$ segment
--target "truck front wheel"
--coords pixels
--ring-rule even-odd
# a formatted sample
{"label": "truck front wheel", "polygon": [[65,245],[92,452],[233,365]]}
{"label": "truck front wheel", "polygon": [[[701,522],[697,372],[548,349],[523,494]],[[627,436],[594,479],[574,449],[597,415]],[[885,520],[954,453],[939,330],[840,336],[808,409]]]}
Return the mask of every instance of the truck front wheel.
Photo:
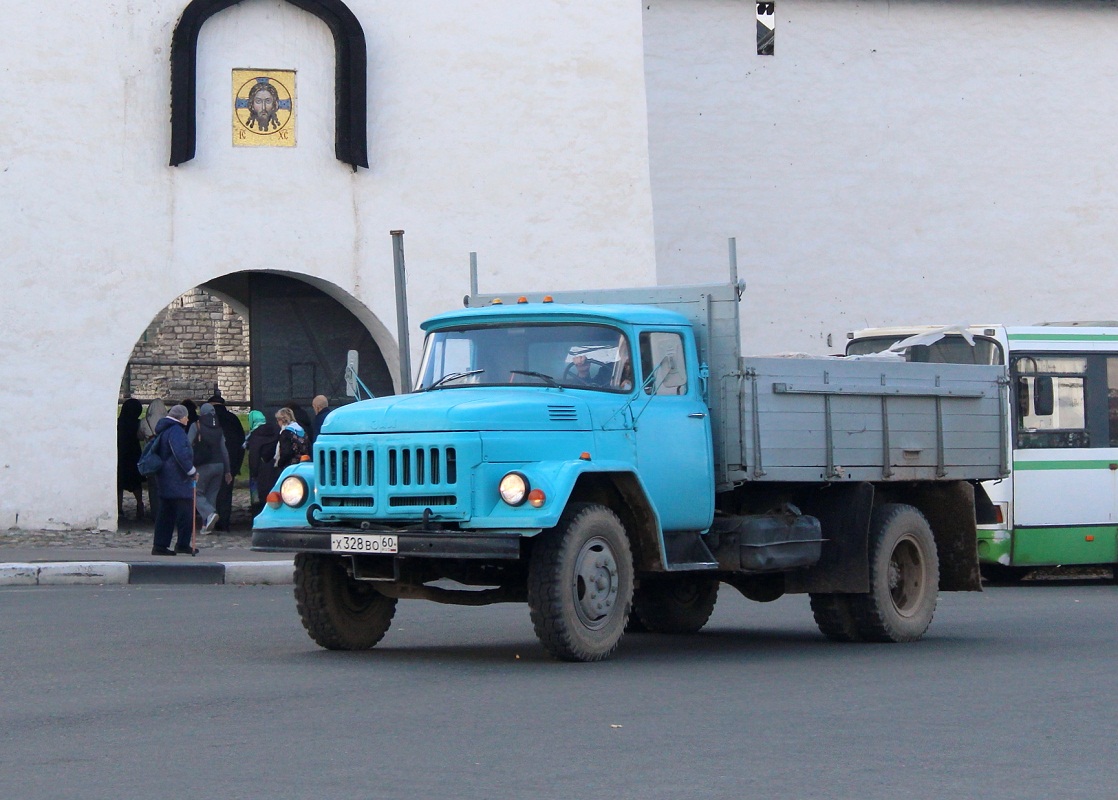
{"label": "truck front wheel", "polygon": [[395,612],[397,600],[380,594],[371,584],[353,579],[347,574],[343,559],[337,556],[308,553],[300,553],[295,556],[294,591],[298,612],[303,624],[311,638],[322,647],[334,650],[358,650],[369,649],[379,642],[389,628]]}
{"label": "truck front wheel", "polygon": [[634,594],[633,613],[648,631],[671,634],[692,634],[700,631],[710,618],[716,603],[719,586],[719,580],[705,577],[687,576],[643,581],[641,586]]}
{"label": "truck front wheel", "polygon": [[850,609],[860,638],[865,641],[884,642],[908,642],[920,639],[930,625],[937,604],[939,576],[938,558],[933,535],[926,518],[913,506],[902,504],[885,504],[874,511],[871,524],[870,593],[849,595]]}
{"label": "truck front wheel", "polygon": [[623,525],[612,511],[601,505],[573,504],[564,514],[557,527],[540,534],[533,551],[529,568],[528,602],[535,631],[543,646],[557,658],[570,661],[598,661],[609,657],[620,643],[630,611],[633,593],[633,570],[631,550]]}

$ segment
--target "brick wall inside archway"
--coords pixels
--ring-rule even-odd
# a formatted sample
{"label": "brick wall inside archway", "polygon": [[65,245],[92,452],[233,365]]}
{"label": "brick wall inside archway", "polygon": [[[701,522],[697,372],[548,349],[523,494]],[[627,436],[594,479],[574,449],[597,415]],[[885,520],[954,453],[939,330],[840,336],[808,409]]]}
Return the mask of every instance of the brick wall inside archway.
{"label": "brick wall inside archway", "polygon": [[213,393],[215,384],[231,408],[246,408],[251,394],[249,359],[249,323],[228,304],[199,288],[194,288],[177,298],[154,318],[132,351],[120,387],[120,400],[131,396],[146,401],[156,398],[176,401],[189,397],[202,402]]}

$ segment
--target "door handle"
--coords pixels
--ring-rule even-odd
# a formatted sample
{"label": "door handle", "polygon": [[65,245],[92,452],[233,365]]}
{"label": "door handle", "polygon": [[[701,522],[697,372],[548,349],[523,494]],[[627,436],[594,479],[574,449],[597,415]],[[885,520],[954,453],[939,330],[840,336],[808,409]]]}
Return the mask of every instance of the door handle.
{"label": "door handle", "polygon": [[702,419],[706,417],[705,413],[701,412],[695,412],[688,414],[688,418],[697,419]]}

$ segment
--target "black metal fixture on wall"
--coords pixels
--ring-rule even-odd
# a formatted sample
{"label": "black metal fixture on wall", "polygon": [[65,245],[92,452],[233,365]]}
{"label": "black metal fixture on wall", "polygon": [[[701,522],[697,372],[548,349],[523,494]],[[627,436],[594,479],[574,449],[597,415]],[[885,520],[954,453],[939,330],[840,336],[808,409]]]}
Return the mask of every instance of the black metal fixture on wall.
{"label": "black metal fixture on wall", "polygon": [[[333,35],[335,46],[335,91],[336,103],[335,152],[338,159],[356,168],[368,167],[366,121],[367,88],[366,83],[366,44],[362,26],[357,18],[342,0],[286,0],[291,4],[314,15],[326,23]],[[192,0],[182,13],[172,36],[171,53],[171,166],[178,166],[192,159],[196,150],[196,77],[197,49],[200,30],[208,18],[242,1],[238,0]]]}

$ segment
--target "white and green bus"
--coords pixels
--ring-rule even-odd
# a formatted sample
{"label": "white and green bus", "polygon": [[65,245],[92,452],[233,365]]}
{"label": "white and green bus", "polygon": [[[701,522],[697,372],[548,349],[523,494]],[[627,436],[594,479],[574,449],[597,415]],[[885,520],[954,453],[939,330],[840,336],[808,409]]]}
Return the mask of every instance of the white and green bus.
{"label": "white and green bus", "polygon": [[1069,322],[1016,327],[1002,325],[865,329],[849,334],[847,356],[860,356],[887,351],[911,361],[1008,365],[1010,414],[1006,436],[1012,472],[1008,478],[983,485],[992,504],[979,509],[979,559],[986,577],[1003,580],[1019,578],[1033,568],[1058,565],[1114,565],[1118,560],[1118,322]]}

